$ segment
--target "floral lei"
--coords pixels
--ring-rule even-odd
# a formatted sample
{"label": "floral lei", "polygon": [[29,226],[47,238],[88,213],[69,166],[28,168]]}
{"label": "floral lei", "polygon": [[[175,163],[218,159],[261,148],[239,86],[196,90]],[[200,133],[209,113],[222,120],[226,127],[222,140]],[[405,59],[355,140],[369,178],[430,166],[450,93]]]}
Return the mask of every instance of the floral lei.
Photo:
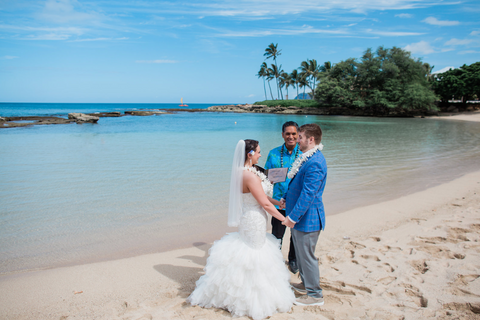
{"label": "floral lei", "polygon": [[273,184],[270,182],[265,174],[259,171],[254,167],[253,166],[251,167],[246,167],[242,168],[246,171],[249,171],[253,173],[258,176],[261,180],[261,181],[265,183],[266,189],[265,193],[269,196],[272,197],[273,193]]}
{"label": "floral lei", "polygon": [[321,142],[320,144],[309,150],[296,159],[288,173],[288,177],[289,179],[293,179],[300,169],[303,164],[312,156],[317,152],[323,149],[324,146]]}

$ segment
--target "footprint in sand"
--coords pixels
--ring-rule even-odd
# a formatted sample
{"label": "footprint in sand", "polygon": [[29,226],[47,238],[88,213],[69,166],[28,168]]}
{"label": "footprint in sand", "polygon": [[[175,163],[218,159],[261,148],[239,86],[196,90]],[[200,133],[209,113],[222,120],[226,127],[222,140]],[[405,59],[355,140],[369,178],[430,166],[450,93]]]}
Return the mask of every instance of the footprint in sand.
{"label": "footprint in sand", "polygon": [[422,274],[425,274],[429,269],[428,264],[427,266],[426,260],[412,260],[414,261],[409,261],[409,263],[411,266]]}
{"label": "footprint in sand", "polygon": [[382,261],[377,257],[379,256],[373,255],[361,255],[362,258],[369,260],[378,261]]}
{"label": "footprint in sand", "polygon": [[382,266],[385,271],[390,272],[390,273],[395,271],[395,269],[388,263],[383,263],[383,265]]}
{"label": "footprint in sand", "polygon": [[425,219],[417,218],[413,218],[409,220],[417,222],[417,224],[420,224],[422,220],[423,221],[428,221]]}
{"label": "footprint in sand", "polygon": [[455,253],[451,252],[448,248],[442,246],[426,245],[421,245],[416,248],[416,249],[428,253],[432,256],[436,258],[458,259],[464,259],[466,255],[459,253]]}
{"label": "footprint in sand", "polygon": [[397,279],[396,277],[390,276],[389,277],[385,277],[377,280],[377,282],[382,284],[384,285],[388,285]]}
{"label": "footprint in sand", "polygon": [[453,283],[455,285],[466,285],[471,282],[476,280],[476,279],[480,277],[480,275],[476,274],[472,274],[464,275],[458,274],[457,277]]}
{"label": "footprint in sand", "polygon": [[338,281],[334,283],[325,282],[321,281],[320,285],[322,289],[329,291],[331,291],[344,295],[351,295],[355,296],[356,295],[354,291],[352,290],[344,289],[345,285],[345,283],[344,282]]}
{"label": "footprint in sand", "polygon": [[348,249],[365,249],[366,247],[365,245],[351,241],[346,245],[347,250]]}
{"label": "footprint in sand", "polygon": [[[447,310],[460,311],[466,312],[464,311],[470,312],[475,315],[479,315],[480,313],[480,303],[458,302],[449,302],[451,303],[446,303],[442,305],[442,307]],[[473,316],[472,319],[474,319]]]}
{"label": "footprint in sand", "polygon": [[385,246],[384,246],[378,249],[378,251],[383,253],[388,252],[399,252],[403,250],[399,247],[392,247],[387,245]]}
{"label": "footprint in sand", "polygon": [[428,299],[426,299],[420,291],[419,289],[412,285],[403,283],[399,284],[405,288],[405,292],[418,307],[426,308],[428,305]]}
{"label": "footprint in sand", "polygon": [[480,230],[480,224],[471,224],[470,227],[471,229],[476,230]]}

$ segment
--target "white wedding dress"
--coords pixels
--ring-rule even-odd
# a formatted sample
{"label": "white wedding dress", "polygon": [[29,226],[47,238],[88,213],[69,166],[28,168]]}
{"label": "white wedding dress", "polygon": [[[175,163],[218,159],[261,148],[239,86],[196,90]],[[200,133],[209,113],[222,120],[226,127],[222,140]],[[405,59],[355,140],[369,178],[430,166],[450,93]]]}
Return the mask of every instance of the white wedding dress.
{"label": "white wedding dress", "polygon": [[[239,231],[225,235],[221,240],[215,241],[209,252],[204,275],[197,281],[196,288],[187,300],[193,305],[197,305],[207,308],[213,307],[225,309],[235,316],[248,316],[256,320],[268,317],[277,312],[287,312],[291,309],[295,296],[289,285],[290,279],[290,274],[284,263],[282,254],[280,250],[280,241],[270,234],[266,233],[267,216],[265,211],[251,194],[243,194],[243,212],[239,225]],[[266,189],[265,182],[261,185]]]}

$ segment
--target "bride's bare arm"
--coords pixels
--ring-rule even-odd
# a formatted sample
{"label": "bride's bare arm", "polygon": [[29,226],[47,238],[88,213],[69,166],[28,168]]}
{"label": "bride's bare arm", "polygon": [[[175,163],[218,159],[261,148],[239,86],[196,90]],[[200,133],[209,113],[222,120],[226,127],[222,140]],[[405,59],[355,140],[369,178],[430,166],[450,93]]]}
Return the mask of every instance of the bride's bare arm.
{"label": "bride's bare arm", "polygon": [[257,176],[253,173],[245,171],[243,176],[244,188],[248,190],[253,196],[260,205],[270,214],[275,218],[283,222],[286,218],[281,214],[280,214],[273,204],[272,204],[262,188],[261,182]]}

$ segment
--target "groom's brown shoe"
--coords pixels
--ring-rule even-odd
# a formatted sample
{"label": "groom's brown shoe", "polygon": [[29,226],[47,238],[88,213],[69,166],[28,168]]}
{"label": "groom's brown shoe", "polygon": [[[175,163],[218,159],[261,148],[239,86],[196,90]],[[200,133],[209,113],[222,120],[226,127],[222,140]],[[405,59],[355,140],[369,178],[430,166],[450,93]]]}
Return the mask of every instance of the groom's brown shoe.
{"label": "groom's brown shoe", "polygon": [[310,306],[320,306],[324,305],[324,298],[317,298],[307,295],[301,297],[296,299],[294,302],[295,305]]}
{"label": "groom's brown shoe", "polygon": [[304,285],[302,284],[304,283],[294,284],[296,283],[292,283],[290,284],[293,289],[299,293],[304,294],[308,293],[307,292],[307,291]]}

